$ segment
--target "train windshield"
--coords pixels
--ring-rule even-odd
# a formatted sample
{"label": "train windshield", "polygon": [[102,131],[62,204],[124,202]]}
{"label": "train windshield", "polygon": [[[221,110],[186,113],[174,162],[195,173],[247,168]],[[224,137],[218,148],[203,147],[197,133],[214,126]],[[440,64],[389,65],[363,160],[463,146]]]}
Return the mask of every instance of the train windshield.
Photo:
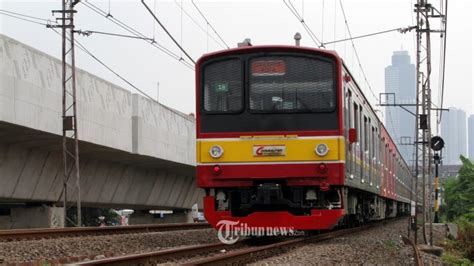
{"label": "train windshield", "polygon": [[203,94],[204,92],[204,110],[210,112],[234,112],[241,111],[243,107],[243,74],[241,59],[229,59],[209,64],[205,69],[204,74],[204,81],[205,79]]}
{"label": "train windshield", "polygon": [[210,63],[204,68],[203,101],[203,108],[205,112],[220,113],[237,113],[246,109],[253,113],[317,112],[333,112],[336,106],[335,85],[335,74],[334,65],[331,61],[313,57],[293,55],[282,55],[278,56],[253,57],[248,60],[247,68],[248,92],[247,105],[244,100],[244,64],[240,58],[232,58]]}
{"label": "train windshield", "polygon": [[249,110],[252,112],[262,112],[266,113],[283,112],[327,112],[334,111],[336,104],[335,89],[334,84],[335,80],[334,73],[333,64],[329,62],[309,57],[297,56],[272,56],[254,58],[250,60],[249,87]]}

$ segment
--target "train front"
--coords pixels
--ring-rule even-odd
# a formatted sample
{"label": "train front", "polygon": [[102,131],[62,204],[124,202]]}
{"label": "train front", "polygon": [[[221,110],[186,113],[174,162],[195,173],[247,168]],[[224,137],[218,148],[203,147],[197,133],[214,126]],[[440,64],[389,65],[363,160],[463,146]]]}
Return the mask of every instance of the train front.
{"label": "train front", "polygon": [[204,200],[204,213],[208,222],[215,227],[223,220],[251,227],[281,227],[303,230],[330,229],[344,216],[343,198],[344,170],[344,139],[342,126],[341,77],[341,61],[335,53],[317,49],[285,46],[252,46],[223,51],[203,56],[199,61],[196,68],[197,130],[197,185],[207,191]]}

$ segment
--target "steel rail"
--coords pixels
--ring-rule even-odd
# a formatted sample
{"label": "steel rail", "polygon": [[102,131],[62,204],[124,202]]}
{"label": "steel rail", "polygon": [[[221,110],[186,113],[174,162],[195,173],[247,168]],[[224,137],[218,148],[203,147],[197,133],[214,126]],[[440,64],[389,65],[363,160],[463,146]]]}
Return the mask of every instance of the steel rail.
{"label": "steel rail", "polygon": [[94,260],[75,263],[77,265],[149,265],[153,265],[165,262],[170,259],[178,257],[182,255],[198,254],[203,252],[207,252],[215,250],[220,250],[224,248],[229,248],[229,245],[218,242],[219,243],[204,244],[182,247],[166,249],[158,251],[149,252],[138,254],[127,255],[107,258]]}
{"label": "steel rail", "polygon": [[235,264],[243,264],[258,260],[258,259],[268,257],[274,255],[276,249],[286,250],[291,247],[298,245],[306,244],[310,242],[325,241],[333,238],[364,231],[368,229],[383,225],[393,220],[385,221],[354,228],[332,231],[318,235],[300,238],[281,242],[258,247],[254,247],[246,249],[215,256],[186,263],[186,265],[212,265]]}
{"label": "steel rail", "polygon": [[405,236],[402,237],[404,243],[407,244],[411,245],[413,249],[414,253],[415,261],[415,266],[422,266],[424,265],[423,261],[421,257],[421,253],[417,246],[412,240]]}
{"label": "steel rail", "polygon": [[[297,245],[303,245],[309,242],[319,241],[323,241],[349,234],[360,232],[372,228],[384,225],[397,219],[392,219],[355,228],[337,230],[313,236],[303,237],[265,245],[241,249],[225,253],[202,259],[192,260],[183,264],[186,265],[211,265],[234,264],[241,264],[249,262],[275,254],[275,250],[281,249],[282,252],[290,247]],[[226,248],[230,245],[219,243],[213,244],[197,245],[178,248],[174,248],[152,252],[114,257],[88,261],[76,264],[81,265],[144,265],[171,262],[169,259],[176,258],[180,259],[179,256],[184,255],[197,254],[214,250],[220,250]]]}
{"label": "steel rail", "polygon": [[95,235],[122,234],[132,233],[149,232],[172,231],[180,230],[201,229],[210,228],[210,225],[206,223],[173,223],[171,224],[150,224],[140,225],[118,226],[94,227],[55,228],[27,229],[0,230],[0,242],[16,241],[23,240],[48,238],[47,239],[62,237],[88,236]]}

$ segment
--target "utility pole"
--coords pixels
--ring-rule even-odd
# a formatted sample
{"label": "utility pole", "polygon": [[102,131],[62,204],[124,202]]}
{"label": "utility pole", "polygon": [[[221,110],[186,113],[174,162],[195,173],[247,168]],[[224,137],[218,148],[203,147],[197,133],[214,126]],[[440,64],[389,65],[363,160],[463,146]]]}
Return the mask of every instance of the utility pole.
{"label": "utility pole", "polygon": [[[437,108],[432,107],[430,82],[431,74],[431,33],[439,33],[444,34],[446,31],[446,15],[440,12],[425,0],[417,0],[414,11],[416,14],[417,23],[416,27],[416,75],[417,79],[416,88],[416,104],[398,104],[396,101],[395,93],[380,93],[380,101],[384,97],[390,101],[384,103],[380,102],[379,106],[397,106],[401,108],[415,116],[415,132],[414,143],[415,147],[414,170],[414,189],[412,186],[411,202],[414,207],[414,214],[412,211],[412,227],[414,230],[414,243],[418,244],[418,213],[417,209],[420,195],[419,186],[419,179],[421,176],[422,188],[422,208],[423,238],[425,243],[428,244],[425,225],[427,218],[430,222],[430,235],[432,235],[431,202],[431,172],[432,153],[430,147],[430,142],[432,138],[431,127],[431,110],[441,111],[446,111],[449,109]],[[430,28],[430,19],[441,18],[442,25],[442,29],[438,30],[434,30]],[[415,113],[406,108],[412,106],[416,108]],[[406,146],[406,143],[401,144]]]}
{"label": "utility pole", "polygon": [[81,0],[62,0],[62,10],[52,10],[53,14],[58,13],[62,16],[56,19],[61,21],[61,25],[49,25],[49,27],[57,27],[62,29],[62,131],[63,135],[62,142],[63,164],[64,169],[63,188],[60,198],[62,197],[64,209],[64,226],[67,226],[68,216],[67,218],[68,200],[68,184],[71,176],[75,176],[75,181],[77,205],[77,214],[76,221],[72,222],[77,226],[81,226],[81,190],[80,181],[78,132],[77,123],[76,78],[74,42],[74,15],[77,11],[73,8]]}
{"label": "utility pole", "polygon": [[[431,77],[431,33],[434,32],[444,33],[444,30],[433,30],[430,26],[430,19],[435,18],[444,18],[445,16],[425,0],[417,0],[415,6],[415,10],[417,22],[416,37],[416,45],[417,49],[416,56],[417,95],[416,122],[416,130],[417,132],[415,141],[416,149],[415,167],[416,183],[418,179],[420,168],[419,163],[421,159],[422,195],[422,206],[423,210],[422,223],[423,239],[426,244],[433,244],[427,241],[426,232],[426,219],[430,220],[430,232],[432,231],[431,208],[431,178],[432,169],[431,165],[432,159],[432,153],[430,148],[431,132],[431,112],[432,108],[430,79]],[[417,243],[417,230],[415,230],[415,243]],[[415,223],[417,223],[417,215],[415,215]],[[415,188],[418,190],[418,183]]]}

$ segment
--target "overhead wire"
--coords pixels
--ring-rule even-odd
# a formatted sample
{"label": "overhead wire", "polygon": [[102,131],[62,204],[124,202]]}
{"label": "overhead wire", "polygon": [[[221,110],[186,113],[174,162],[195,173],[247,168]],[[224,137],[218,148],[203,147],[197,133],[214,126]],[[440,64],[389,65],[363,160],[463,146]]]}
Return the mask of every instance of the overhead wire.
{"label": "overhead wire", "polygon": [[[99,15],[102,16],[121,28],[125,30],[133,35],[150,39],[146,35],[136,30],[132,27],[112,16],[107,16],[107,12],[98,7],[87,0],[83,1],[78,2],[82,4]],[[189,62],[162,45],[153,40],[154,41],[146,42],[148,43],[164,53],[174,59],[178,61],[191,70],[194,70],[194,64],[189,63]]]}
{"label": "overhead wire", "polygon": [[[91,52],[82,44],[78,40],[74,40],[74,45],[78,47],[81,50],[92,58],[112,73],[135,90],[147,98],[156,103],[160,104],[162,107],[175,112],[179,115],[189,120],[189,117],[174,109],[167,106],[161,104],[156,100],[135,85],[110,67]],[[10,11],[4,10],[0,10],[0,14],[10,16],[17,19],[22,20],[39,25],[45,26],[60,36],[63,36],[56,29],[52,27],[48,27],[52,24],[40,23],[32,20],[21,18],[21,16],[27,17],[31,17],[31,16],[19,13],[12,15],[4,13],[3,12],[11,13],[15,13]],[[45,19],[34,17],[36,19],[51,22],[47,19]],[[69,37],[65,37],[69,40]]]}
{"label": "overhead wire", "polygon": [[[214,37],[210,34],[209,34],[208,30],[203,28],[202,25],[199,24],[186,10],[186,9],[175,0],[176,1],[174,1],[177,6],[182,9],[182,11],[186,17],[187,16],[203,33],[205,33],[206,34],[208,38],[210,38],[218,45],[222,48],[225,49],[227,48],[228,50],[228,47],[226,47]],[[208,27],[208,24],[205,25]]]}
{"label": "overhead wire", "polygon": [[[125,78],[121,75],[119,74],[97,57],[78,41],[74,39],[74,45],[76,46],[85,53],[91,57],[100,64],[120,79],[126,83],[134,89],[142,94],[146,97],[154,101],[157,101],[154,99],[142,90],[140,89]],[[60,36],[62,36],[63,35],[56,30],[57,29],[51,28],[54,32]],[[68,36],[67,38],[69,40],[70,40]]]}
{"label": "overhead wire", "polygon": [[[51,20],[46,19],[32,16],[7,10],[3,9],[0,9],[0,14],[6,16],[14,18],[28,22],[44,26],[55,24],[57,23],[51,21]],[[38,22],[40,21],[45,21],[43,22]]]}
{"label": "overhead wire", "polygon": [[321,13],[322,11],[321,17],[321,21],[322,19],[321,24],[321,47],[324,47],[324,21],[325,5],[325,0],[322,0],[322,8]]}
{"label": "overhead wire", "polygon": [[[157,104],[158,104],[164,108],[170,110],[187,119],[189,119],[190,118],[186,115],[176,110],[165,105],[160,104],[159,102],[148,94],[146,93],[124,77],[114,70],[104,62],[101,60],[91,52],[82,44],[78,41],[74,39],[74,45],[88,55],[93,59],[104,67],[121,80],[148,99]],[[63,35],[56,30],[57,29],[51,28],[57,35],[61,36]],[[69,37],[65,37],[69,40],[70,40]]]}
{"label": "overhead wire", "polygon": [[315,44],[316,46],[320,46],[321,42],[311,29],[306,23],[304,19],[299,13],[291,2],[291,0],[283,0],[284,3],[291,12],[302,25],[303,27],[310,37]]}
{"label": "overhead wire", "polygon": [[361,72],[370,91],[373,96],[376,100],[377,103],[379,101],[379,99],[374,92],[368,80],[364,70],[362,66],[360,58],[354,43],[350,29],[342,2],[342,0],[339,0],[340,5],[341,9],[344,19],[345,24],[348,32],[354,53],[358,62],[359,67]]}
{"label": "overhead wire", "polygon": [[143,4],[150,14],[165,32],[169,37],[187,58],[194,64],[196,63],[195,61],[188,53],[176,40],[173,36],[164,25],[158,18],[155,14],[148,6],[145,2],[144,0],[141,0],[142,5]]}
{"label": "overhead wire", "polygon": [[115,33],[106,32],[91,30],[76,30],[74,31],[80,35],[87,36],[93,35],[91,34],[96,34],[112,36],[127,38],[144,40],[151,41],[155,40],[152,38],[128,35],[121,34]]}
{"label": "overhead wire", "polygon": [[201,10],[199,8],[194,1],[195,0],[191,0],[191,1],[193,5],[200,15],[206,22],[207,24],[217,36],[227,48],[228,49],[230,49],[229,45],[226,43],[222,37],[212,25]]}
{"label": "overhead wire", "polygon": [[[337,21],[337,3],[338,2],[334,1],[334,24],[333,28],[334,30],[333,34],[335,40],[336,39]],[[337,43],[333,43],[333,50],[335,50],[336,44]]]}
{"label": "overhead wire", "polygon": [[445,79],[446,65],[446,56],[447,34],[447,18],[448,4],[448,0],[444,0],[445,4],[443,12],[444,16],[443,21],[443,28],[444,32],[443,37],[441,41],[441,56],[442,60],[440,65],[441,71],[440,80],[441,78],[440,85],[441,97],[439,97],[440,101],[440,102],[439,106],[441,110],[439,112],[439,118],[437,122],[437,127],[438,129],[442,120],[442,119],[444,99]]}
{"label": "overhead wire", "polygon": [[352,40],[364,38],[382,34],[388,33],[392,32],[397,31],[401,33],[405,33],[414,29],[416,29],[416,26],[410,26],[408,27],[403,27],[386,30],[381,31],[367,34],[362,35],[349,38],[347,38],[331,41],[322,43],[321,45],[324,46],[329,44],[333,44],[346,41],[352,41]]}

